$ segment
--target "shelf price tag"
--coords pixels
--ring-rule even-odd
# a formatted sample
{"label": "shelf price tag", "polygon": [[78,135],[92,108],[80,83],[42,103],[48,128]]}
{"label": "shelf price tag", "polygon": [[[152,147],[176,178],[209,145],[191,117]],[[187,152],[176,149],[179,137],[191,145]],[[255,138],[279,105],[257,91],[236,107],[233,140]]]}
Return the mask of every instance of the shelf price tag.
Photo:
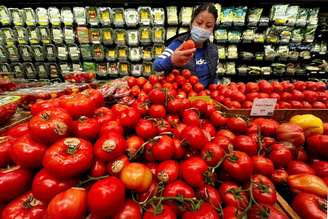
{"label": "shelf price tag", "polygon": [[275,107],[277,102],[277,99],[273,98],[256,98],[254,100],[250,115],[253,116],[272,116],[274,112]]}

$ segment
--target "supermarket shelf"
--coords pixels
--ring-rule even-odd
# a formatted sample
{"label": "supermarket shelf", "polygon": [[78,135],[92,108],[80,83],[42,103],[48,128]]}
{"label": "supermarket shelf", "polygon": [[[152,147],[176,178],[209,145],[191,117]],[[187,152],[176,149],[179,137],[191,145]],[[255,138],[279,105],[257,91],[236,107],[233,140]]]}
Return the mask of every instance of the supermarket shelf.
{"label": "supermarket shelf", "polygon": [[237,75],[239,74],[233,75],[228,75],[220,76],[218,77],[223,77],[230,78],[234,81],[244,81],[242,82],[251,81],[264,79],[268,80],[272,79],[279,80],[301,80],[318,79],[328,79],[328,75],[327,73],[325,74],[314,74],[294,75],[250,75]]}

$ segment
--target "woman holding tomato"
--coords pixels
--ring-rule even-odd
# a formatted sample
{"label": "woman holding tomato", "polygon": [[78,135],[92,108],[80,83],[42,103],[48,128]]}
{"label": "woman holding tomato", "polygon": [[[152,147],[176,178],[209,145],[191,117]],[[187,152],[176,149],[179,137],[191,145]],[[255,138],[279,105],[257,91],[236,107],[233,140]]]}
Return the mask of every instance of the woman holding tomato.
{"label": "woman holding tomato", "polygon": [[215,83],[217,79],[216,69],[218,61],[217,46],[209,41],[209,39],[213,32],[216,22],[218,16],[218,12],[213,4],[209,3],[207,4],[203,4],[197,7],[192,16],[190,32],[175,37],[162,54],[154,62],[153,66],[155,71],[163,71],[167,72],[172,70],[174,68],[179,68],[188,69],[196,75],[197,75],[201,83],[206,87],[211,83]]}

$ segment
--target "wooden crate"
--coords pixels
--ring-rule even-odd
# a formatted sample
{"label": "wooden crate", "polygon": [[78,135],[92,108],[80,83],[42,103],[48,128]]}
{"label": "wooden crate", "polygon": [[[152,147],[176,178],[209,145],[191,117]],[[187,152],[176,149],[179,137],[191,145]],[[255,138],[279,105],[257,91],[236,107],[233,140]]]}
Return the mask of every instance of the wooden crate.
{"label": "wooden crate", "polygon": [[276,202],[275,207],[287,216],[292,219],[302,219],[298,215],[287,202],[277,191],[277,204]]}

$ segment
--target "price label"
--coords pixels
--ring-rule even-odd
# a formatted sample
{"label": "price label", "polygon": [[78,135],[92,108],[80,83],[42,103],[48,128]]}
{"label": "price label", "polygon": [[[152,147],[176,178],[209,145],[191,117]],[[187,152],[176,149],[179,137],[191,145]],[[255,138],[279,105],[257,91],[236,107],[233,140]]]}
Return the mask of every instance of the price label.
{"label": "price label", "polygon": [[275,107],[277,102],[277,99],[273,98],[256,98],[253,103],[253,105],[251,111],[251,116],[272,116],[274,112]]}

